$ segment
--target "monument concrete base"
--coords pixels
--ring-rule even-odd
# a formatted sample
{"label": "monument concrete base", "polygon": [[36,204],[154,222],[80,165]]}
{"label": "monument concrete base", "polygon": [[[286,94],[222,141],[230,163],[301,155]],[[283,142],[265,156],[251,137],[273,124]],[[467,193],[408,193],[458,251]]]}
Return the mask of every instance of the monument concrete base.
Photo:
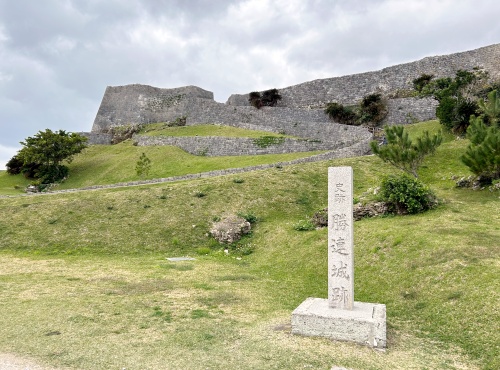
{"label": "monument concrete base", "polygon": [[291,321],[292,333],[307,336],[318,336],[327,337],[336,340],[353,342],[372,347],[379,348],[386,348],[386,306],[383,304],[377,304],[358,302],[354,302],[354,308],[351,310],[339,309],[329,307],[328,300],[319,298],[307,298],[304,302],[293,311]]}

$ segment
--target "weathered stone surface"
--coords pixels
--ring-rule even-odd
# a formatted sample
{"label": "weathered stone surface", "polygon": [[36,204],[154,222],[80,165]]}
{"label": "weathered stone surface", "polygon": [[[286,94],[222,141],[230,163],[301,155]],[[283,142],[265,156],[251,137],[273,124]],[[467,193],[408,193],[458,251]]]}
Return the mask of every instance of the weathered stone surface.
{"label": "weathered stone surface", "polygon": [[374,217],[388,213],[388,208],[386,203],[382,202],[373,202],[375,203],[362,204],[358,204],[354,205],[353,212],[353,217],[355,221],[360,220],[365,217]]}
{"label": "weathered stone surface", "polygon": [[[381,93],[389,96],[393,95],[397,96],[400,91],[409,91],[413,89],[412,80],[424,74],[432,74],[437,78],[454,76],[457,70],[472,70],[476,67],[483,68],[490,73],[491,78],[496,79],[500,78],[500,44],[492,45],[469,51],[440,56],[427,57],[420,60],[388,67],[381,70],[356,74],[352,75],[315,80],[284,88],[279,88],[279,92],[282,97],[277,107],[291,107],[302,108],[311,106],[316,107],[334,101],[344,104],[354,104],[359,101],[365,96],[372,93]],[[234,105],[248,105],[248,94],[236,94],[229,97],[227,104]]]}
{"label": "weathered stone surface", "polygon": [[[382,124],[403,124],[435,118],[436,101],[430,98],[420,99],[411,97],[412,80],[424,73],[433,74],[436,78],[453,76],[458,69],[471,70],[477,66],[489,72],[492,79],[500,79],[500,70],[498,62],[500,58],[500,44],[465,52],[442,56],[430,57],[414,62],[393,66],[377,71],[317,80],[279,89],[282,98],[276,107],[264,107],[258,110],[248,104],[248,94],[232,95],[225,104],[214,101],[212,92],[194,86],[166,89],[143,85],[111,86],[107,88],[92,127],[92,134],[108,133],[111,127],[118,126],[171,121],[179,117],[186,117],[188,125],[212,123],[234,126],[250,129],[284,133],[307,139],[316,139],[350,146],[354,140],[363,141],[367,128],[332,124],[324,111],[325,104],[334,101],[344,104],[354,104],[370,93],[381,93],[388,98],[388,114]],[[107,143],[110,138],[91,136],[89,143]],[[293,152],[296,144],[282,147]],[[253,152],[246,152],[242,149],[240,154],[253,154]],[[342,126],[343,133],[337,126]]]}
{"label": "weathered stone surface", "polygon": [[307,336],[320,336],[342,341],[354,342],[359,344],[377,348],[385,348],[387,344],[386,335],[386,309],[385,305],[359,302],[354,302],[353,310],[333,309],[330,307],[327,299],[315,298],[308,298],[292,312],[292,333]]}
{"label": "weathered stone surface", "polygon": [[282,141],[268,146],[259,146],[254,139],[248,138],[212,137],[180,137],[135,135],[133,138],[135,145],[142,146],[171,145],[179,147],[192,155],[215,156],[257,155],[266,154],[279,154],[295,152],[307,152],[314,151],[335,150],[353,145],[361,140],[366,140],[371,138],[371,134],[367,131],[340,131],[338,136],[325,140],[284,138]]}
{"label": "weathered stone surface", "polygon": [[213,100],[213,93],[194,86],[167,89],[154,87],[146,85],[134,84],[135,85],[117,86],[109,86],[107,87],[92,127],[92,132],[102,132],[106,133],[110,127],[121,125],[171,121],[183,114],[178,114],[186,109],[183,106],[188,98],[199,98]]}
{"label": "weathered stone surface", "polygon": [[90,132],[79,132],[80,135],[87,137],[88,141],[86,142],[90,145],[109,145],[112,143],[113,135],[111,134],[106,133]]}
{"label": "weathered stone surface", "polygon": [[328,282],[328,297],[330,307],[350,310],[353,308],[354,296],[354,238],[353,205],[353,172],[352,167],[329,167],[328,172]]}
{"label": "weathered stone surface", "polygon": [[251,229],[251,224],[243,218],[238,216],[233,215],[225,218],[220,221],[214,223],[210,230],[210,234],[220,243],[230,244],[239,240],[245,234],[249,233]]}

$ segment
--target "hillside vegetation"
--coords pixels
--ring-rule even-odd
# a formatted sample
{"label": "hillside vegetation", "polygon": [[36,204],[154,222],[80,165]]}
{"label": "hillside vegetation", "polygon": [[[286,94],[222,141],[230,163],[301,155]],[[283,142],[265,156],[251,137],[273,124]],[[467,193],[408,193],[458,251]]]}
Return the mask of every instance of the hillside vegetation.
{"label": "hillside vegetation", "polygon": [[[383,303],[387,305],[388,349],[383,353],[348,343],[291,335],[289,326],[291,313],[306,297],[327,297],[327,229],[297,232],[293,226],[327,205],[327,167],[351,165],[354,170],[354,189],[356,201],[370,199],[383,176],[396,171],[374,156],[327,161],[184,182],[81,192],[0,198],[0,308],[2,315],[0,330],[0,352],[27,355],[51,366],[74,368],[156,368],[329,369],[334,365],[357,369],[459,369],[499,369],[499,305],[500,193],[456,188],[451,175],[470,175],[459,159],[468,142],[448,136],[435,155],[426,160],[419,174],[422,181],[431,186],[442,202],[437,209],[418,215],[364,219],[355,223],[355,300]],[[72,187],[103,181],[100,168],[107,168],[107,181],[113,181],[112,173],[136,160],[141,149],[125,143],[112,147],[93,147],[73,162],[65,186]],[[258,217],[252,233],[227,253],[207,235],[211,222],[229,213],[245,213]],[[156,147],[147,152],[154,164],[163,154],[166,167],[182,168],[178,158],[165,155],[173,149]],[[439,130],[437,121],[412,126],[414,135],[424,129]],[[169,262],[166,257],[191,256],[195,261]],[[233,159],[212,158],[222,166]]]}
{"label": "hillside vegetation", "polygon": [[[164,178],[231,168],[236,168],[288,161],[313,155],[322,152],[295,153],[252,156],[236,156],[220,158],[191,155],[179,148],[171,146],[134,146],[132,140],[127,140],[117,145],[95,145],[88,148],[80,155],[75,156],[73,161],[69,166],[69,178],[56,186],[56,190],[78,188],[95,185],[103,185],[135,181],[141,179],[136,172],[135,167],[140,156],[143,152],[151,161],[151,169],[145,179]],[[145,125],[142,134],[154,136],[206,136],[247,137],[256,139],[263,136],[290,137],[269,132],[248,130],[228,126],[210,125],[202,125],[164,128],[162,123]],[[9,177],[5,171],[0,171],[0,195],[10,195],[21,194],[30,182],[21,175]]]}

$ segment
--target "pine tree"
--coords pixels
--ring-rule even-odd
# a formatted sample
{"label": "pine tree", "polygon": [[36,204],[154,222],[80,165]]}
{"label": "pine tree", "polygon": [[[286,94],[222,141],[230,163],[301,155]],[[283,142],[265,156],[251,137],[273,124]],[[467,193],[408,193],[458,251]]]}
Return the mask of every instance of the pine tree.
{"label": "pine tree", "polygon": [[371,141],[371,150],[384,161],[418,178],[418,169],[427,155],[433,154],[442,141],[441,131],[431,137],[428,131],[425,131],[421,137],[418,137],[416,143],[414,144],[405,130],[403,126],[385,126],[384,131],[387,141],[386,145],[379,146],[377,141]]}
{"label": "pine tree", "polygon": [[486,101],[481,99],[478,103],[480,109],[484,114],[487,118],[491,125],[496,125],[500,123],[500,96],[497,90],[493,90],[488,94],[488,98]]}
{"label": "pine tree", "polygon": [[500,178],[500,130],[498,126],[494,124],[488,127],[484,122],[482,117],[478,117],[472,116],[470,120],[470,125],[467,131],[467,136],[471,142],[465,153],[461,158],[462,162],[476,175],[480,178],[481,182],[487,184],[492,182],[492,180]]}
{"label": "pine tree", "polygon": [[151,160],[147,157],[145,153],[143,152],[140,157],[136,164],[136,174],[142,178],[147,177],[151,168]]}

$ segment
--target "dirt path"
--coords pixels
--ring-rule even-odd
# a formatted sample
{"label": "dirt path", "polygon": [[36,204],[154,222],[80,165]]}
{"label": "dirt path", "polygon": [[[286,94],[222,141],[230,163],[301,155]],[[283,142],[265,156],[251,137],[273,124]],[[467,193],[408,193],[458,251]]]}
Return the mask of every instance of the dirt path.
{"label": "dirt path", "polygon": [[45,367],[36,363],[35,361],[10,354],[4,354],[0,353],[0,370],[56,370],[55,368]]}

